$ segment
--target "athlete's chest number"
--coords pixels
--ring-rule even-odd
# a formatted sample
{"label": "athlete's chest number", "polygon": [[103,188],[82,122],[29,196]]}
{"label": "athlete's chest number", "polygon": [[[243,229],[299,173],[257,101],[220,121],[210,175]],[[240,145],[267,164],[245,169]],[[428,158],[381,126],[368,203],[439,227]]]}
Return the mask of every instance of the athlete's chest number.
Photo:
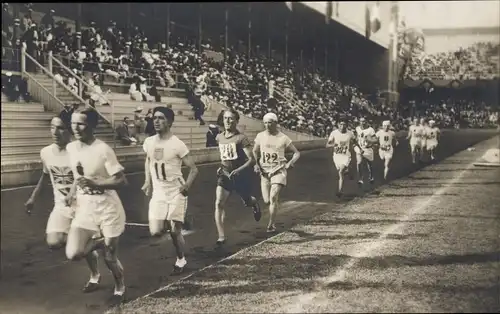
{"label": "athlete's chest number", "polygon": [[343,145],[338,145],[334,147],[334,152],[337,154],[346,154],[348,150],[348,147]]}
{"label": "athlete's chest number", "polygon": [[390,141],[389,140],[389,136],[384,136],[383,140],[386,142]]}
{"label": "athlete's chest number", "polygon": [[265,164],[269,164],[276,163],[278,160],[278,154],[276,153],[263,152],[262,155],[262,163]]}
{"label": "athlete's chest number", "polygon": [[227,143],[225,144],[219,144],[219,148],[220,152],[221,160],[225,161],[228,160],[236,160],[238,157],[236,146],[236,143]]}
{"label": "athlete's chest number", "polygon": [[159,162],[154,162],[154,165],[153,165],[156,176],[157,179],[165,181],[167,178],[167,176],[165,168],[165,163]]}

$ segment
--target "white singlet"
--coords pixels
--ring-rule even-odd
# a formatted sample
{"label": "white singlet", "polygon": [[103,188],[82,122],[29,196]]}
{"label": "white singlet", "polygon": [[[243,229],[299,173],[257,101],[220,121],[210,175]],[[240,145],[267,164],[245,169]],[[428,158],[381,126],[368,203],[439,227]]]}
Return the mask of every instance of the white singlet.
{"label": "white singlet", "polygon": [[352,140],[354,139],[354,134],[350,131],[346,131],[344,134],[337,129],[331,133],[329,137],[328,142],[334,141],[333,154],[333,160],[337,168],[344,167],[348,167],[350,163],[351,159],[351,153],[350,149]]}
{"label": "white singlet", "polygon": [[[277,169],[284,166],[287,162],[285,154],[287,147],[293,142],[288,136],[283,133],[278,131],[277,135],[270,135],[267,131],[263,131],[258,133],[254,141],[255,145],[259,145],[260,149],[260,158],[259,163],[262,169],[266,173],[271,173]],[[270,179],[270,183],[286,185],[286,170],[282,169],[275,174]],[[263,175],[260,180],[268,180]]]}
{"label": "white singlet", "polygon": [[392,159],[394,151],[393,142],[393,141],[396,136],[395,132],[391,130],[387,131],[383,130],[379,130],[376,135],[379,141],[379,155],[382,160],[391,159]]}
{"label": "white singlet", "polygon": [[[367,137],[371,137],[375,135],[375,130],[371,127],[369,127],[365,129],[363,129],[359,126],[357,126],[356,129],[357,138],[359,146],[363,149],[363,153],[362,157],[363,157],[370,161],[373,161],[374,157],[373,149],[371,143],[369,143],[366,139]],[[355,150],[358,157],[357,158],[361,157],[360,154],[361,156],[358,146],[353,149]]]}
{"label": "white singlet", "polygon": [[149,159],[149,170],[153,185],[152,197],[149,206],[149,220],[171,220],[183,222],[187,206],[187,197],[179,193],[179,189],[185,182],[181,171],[182,163],[182,159],[189,154],[189,148],[177,136],[173,135],[169,138],[164,140],[160,139],[159,134],[146,138],[143,147],[144,151]]}

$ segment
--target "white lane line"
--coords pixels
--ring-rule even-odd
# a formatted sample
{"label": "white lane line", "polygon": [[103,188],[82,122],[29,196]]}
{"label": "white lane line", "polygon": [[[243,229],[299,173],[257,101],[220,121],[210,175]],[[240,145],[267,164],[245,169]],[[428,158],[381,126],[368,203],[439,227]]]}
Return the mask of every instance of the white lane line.
{"label": "white lane line", "polygon": [[351,253],[352,258],[332,275],[328,277],[324,277],[319,280],[319,291],[317,291],[301,295],[290,305],[276,312],[293,313],[298,313],[307,311],[306,307],[313,304],[317,305],[322,304],[334,304],[340,297],[333,299],[327,297],[324,288],[331,283],[345,280],[345,278],[350,269],[356,265],[360,259],[368,256],[373,252],[382,247],[386,244],[385,240],[389,234],[395,233],[406,226],[406,223],[416,215],[428,208],[436,198],[437,199],[443,195],[454,185],[470,170],[474,167],[474,163],[481,159],[481,157],[468,164],[467,168],[463,170],[456,176],[448,181],[446,185],[438,190],[433,195],[422,202],[415,202],[413,206],[407,214],[400,219],[400,223],[394,224],[388,228],[376,239],[369,242],[356,252]]}
{"label": "white lane line", "polygon": [[[28,185],[26,186],[15,187],[9,188],[2,188],[0,191],[1,192],[15,191],[18,190],[30,188],[33,188],[37,185]],[[217,161],[213,162],[205,163],[197,165],[198,168],[216,165],[220,164],[220,161]],[[301,151],[301,155],[315,152],[327,149],[325,148],[319,148],[315,149],[311,149],[303,151]],[[138,171],[136,172],[126,173],[126,176],[131,176],[140,175],[144,173],[144,171]]]}

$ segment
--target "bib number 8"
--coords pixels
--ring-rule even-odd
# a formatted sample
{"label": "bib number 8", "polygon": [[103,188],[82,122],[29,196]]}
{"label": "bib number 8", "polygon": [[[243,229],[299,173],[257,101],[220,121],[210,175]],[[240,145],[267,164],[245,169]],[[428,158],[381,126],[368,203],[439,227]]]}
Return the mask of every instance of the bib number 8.
{"label": "bib number 8", "polygon": [[278,154],[276,153],[263,152],[262,155],[262,163],[265,164],[276,163],[278,160]]}

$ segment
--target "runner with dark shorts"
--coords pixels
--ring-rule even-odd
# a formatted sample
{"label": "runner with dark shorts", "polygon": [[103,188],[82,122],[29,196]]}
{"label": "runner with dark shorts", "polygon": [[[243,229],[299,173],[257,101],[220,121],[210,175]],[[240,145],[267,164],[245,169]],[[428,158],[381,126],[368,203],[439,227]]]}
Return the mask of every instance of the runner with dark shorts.
{"label": "runner with dark shorts", "polygon": [[225,131],[217,135],[216,140],[220,151],[221,165],[217,172],[217,181],[215,211],[215,218],[218,235],[217,245],[221,245],[225,243],[224,223],[225,215],[225,204],[229,196],[234,190],[241,198],[246,207],[252,207],[255,221],[259,221],[261,217],[261,211],[257,199],[251,193],[251,176],[253,175],[252,168],[254,162],[252,152],[252,145],[249,139],[243,134],[238,131],[236,127],[240,118],[238,112],[231,109],[224,111],[223,120]]}

